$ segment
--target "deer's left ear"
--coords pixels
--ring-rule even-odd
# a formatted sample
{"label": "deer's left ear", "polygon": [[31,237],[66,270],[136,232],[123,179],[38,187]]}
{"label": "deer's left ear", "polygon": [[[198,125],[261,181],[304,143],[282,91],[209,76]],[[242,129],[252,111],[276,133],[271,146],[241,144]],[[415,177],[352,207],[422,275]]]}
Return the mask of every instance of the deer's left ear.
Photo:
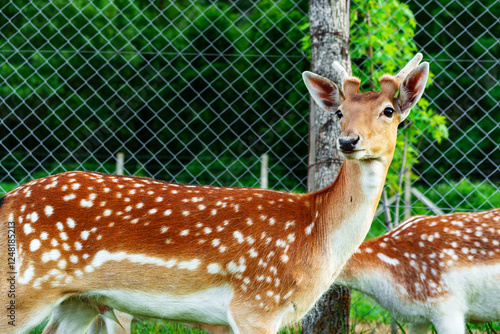
{"label": "deer's left ear", "polygon": [[398,104],[401,114],[401,122],[407,117],[412,107],[418,102],[422,95],[424,91],[428,76],[429,72],[429,65],[427,62],[423,62],[413,71],[404,79],[400,86],[399,91],[398,99]]}
{"label": "deer's left ear", "polygon": [[344,100],[344,95],[335,83],[330,80],[318,75],[307,71],[303,73],[303,79],[308,89],[311,96],[320,107],[326,111],[335,112]]}

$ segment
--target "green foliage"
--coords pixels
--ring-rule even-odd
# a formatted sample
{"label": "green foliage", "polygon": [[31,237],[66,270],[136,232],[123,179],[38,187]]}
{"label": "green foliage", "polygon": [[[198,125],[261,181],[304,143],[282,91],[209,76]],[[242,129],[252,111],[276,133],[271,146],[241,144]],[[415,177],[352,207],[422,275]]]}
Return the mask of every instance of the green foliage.
{"label": "green foliage", "polygon": [[[452,208],[452,212],[465,211],[482,211],[500,207],[500,189],[497,187],[486,182],[477,182],[467,179],[463,179],[459,181],[453,181],[441,183],[429,189],[422,186],[416,187],[423,193],[433,202],[440,207],[447,207]],[[429,214],[427,210],[417,208],[425,206],[415,202],[415,214]]]}
{"label": "green foliage", "polygon": [[426,155],[433,158],[420,162],[419,171],[425,171],[422,177],[430,183],[445,175],[447,179],[459,180],[465,176],[478,180],[488,179],[494,183],[500,182],[500,174],[497,169],[500,164],[500,148],[498,144],[500,115],[497,111],[500,98],[500,84],[498,77],[500,49],[498,15],[500,11],[500,2],[493,0],[473,1],[469,0],[461,1],[435,0],[430,3],[425,0],[418,0],[409,2],[419,24],[415,37],[416,41],[425,47],[425,53],[432,61],[432,68],[436,75],[433,88],[428,90],[426,94],[435,106],[446,112],[450,125],[450,139],[440,144],[439,151],[429,150]]}
{"label": "green foliage", "polygon": [[352,9],[350,14],[351,42],[351,56],[356,66],[353,66],[353,75],[360,77],[363,85],[361,89],[373,89],[374,83],[385,73],[395,73],[413,55],[418,51],[413,39],[415,33],[416,23],[413,13],[407,5],[397,0],[384,1],[380,0],[364,0],[357,3],[357,6]]}

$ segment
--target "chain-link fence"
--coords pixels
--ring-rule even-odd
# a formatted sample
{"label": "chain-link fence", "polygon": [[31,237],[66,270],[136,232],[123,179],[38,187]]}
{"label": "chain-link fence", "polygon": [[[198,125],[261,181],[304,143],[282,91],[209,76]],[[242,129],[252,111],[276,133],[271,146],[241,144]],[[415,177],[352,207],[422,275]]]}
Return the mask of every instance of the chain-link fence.
{"label": "chain-link fence", "polygon": [[[236,1],[193,0],[165,1],[107,0],[92,2],[34,0],[29,2],[7,1],[0,5],[0,134],[0,194],[28,180],[67,170],[92,170],[113,173],[122,168],[125,173],[185,183],[260,187],[263,173],[271,189],[303,192],[306,188],[308,136],[308,94],[301,80],[301,72],[309,69],[307,44],[308,2],[301,0],[263,1],[246,0]],[[500,127],[498,71],[500,67],[500,3],[494,0],[468,1],[451,0],[383,1],[366,0],[351,4],[351,54],[362,78],[369,78],[382,67],[376,60],[391,64],[391,48],[406,47],[405,38],[410,38],[431,66],[433,84],[424,92],[428,103],[413,111],[420,116],[404,126],[399,136],[409,133],[406,142],[398,146],[396,159],[406,157],[405,168],[395,168],[388,180],[387,195],[393,223],[413,214],[482,210],[500,206],[500,151],[499,147]],[[390,315],[355,292],[351,317],[356,331],[388,333]],[[370,232],[372,236],[384,233],[387,224],[380,213]],[[118,164],[117,153],[124,153],[123,165]]]}

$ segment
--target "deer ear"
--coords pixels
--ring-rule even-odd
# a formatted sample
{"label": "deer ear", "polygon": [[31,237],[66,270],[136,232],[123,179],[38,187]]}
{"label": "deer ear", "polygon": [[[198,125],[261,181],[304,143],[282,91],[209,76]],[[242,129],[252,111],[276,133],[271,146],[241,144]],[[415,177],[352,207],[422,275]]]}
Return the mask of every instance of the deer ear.
{"label": "deer ear", "polygon": [[330,80],[318,75],[307,71],[303,73],[303,79],[309,92],[316,103],[323,109],[327,111],[336,111],[344,99],[343,93],[340,90],[337,85]]}
{"label": "deer ear", "polygon": [[418,102],[422,95],[424,91],[428,76],[429,72],[429,65],[427,62],[423,62],[404,79],[400,86],[399,91],[398,100],[398,104],[401,114],[401,122],[407,117],[412,107]]}

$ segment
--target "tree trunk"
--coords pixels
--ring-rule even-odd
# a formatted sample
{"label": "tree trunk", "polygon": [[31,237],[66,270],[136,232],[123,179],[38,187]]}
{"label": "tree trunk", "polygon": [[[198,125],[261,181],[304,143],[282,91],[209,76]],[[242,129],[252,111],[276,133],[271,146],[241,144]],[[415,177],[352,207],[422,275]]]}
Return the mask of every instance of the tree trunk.
{"label": "tree trunk", "polygon": [[[349,9],[350,5],[348,0],[310,0],[310,25],[311,47],[311,71],[334,81],[338,83],[339,79],[333,71],[332,63],[336,60],[351,74],[349,50]],[[342,160],[337,150],[335,142],[341,132],[340,127],[335,116],[322,110],[311,100],[310,111],[310,130],[308,185],[308,191],[312,192],[325,188],[333,182],[341,168]],[[314,308],[307,314],[303,321],[303,333],[349,333],[350,289],[334,285],[318,302]]]}

